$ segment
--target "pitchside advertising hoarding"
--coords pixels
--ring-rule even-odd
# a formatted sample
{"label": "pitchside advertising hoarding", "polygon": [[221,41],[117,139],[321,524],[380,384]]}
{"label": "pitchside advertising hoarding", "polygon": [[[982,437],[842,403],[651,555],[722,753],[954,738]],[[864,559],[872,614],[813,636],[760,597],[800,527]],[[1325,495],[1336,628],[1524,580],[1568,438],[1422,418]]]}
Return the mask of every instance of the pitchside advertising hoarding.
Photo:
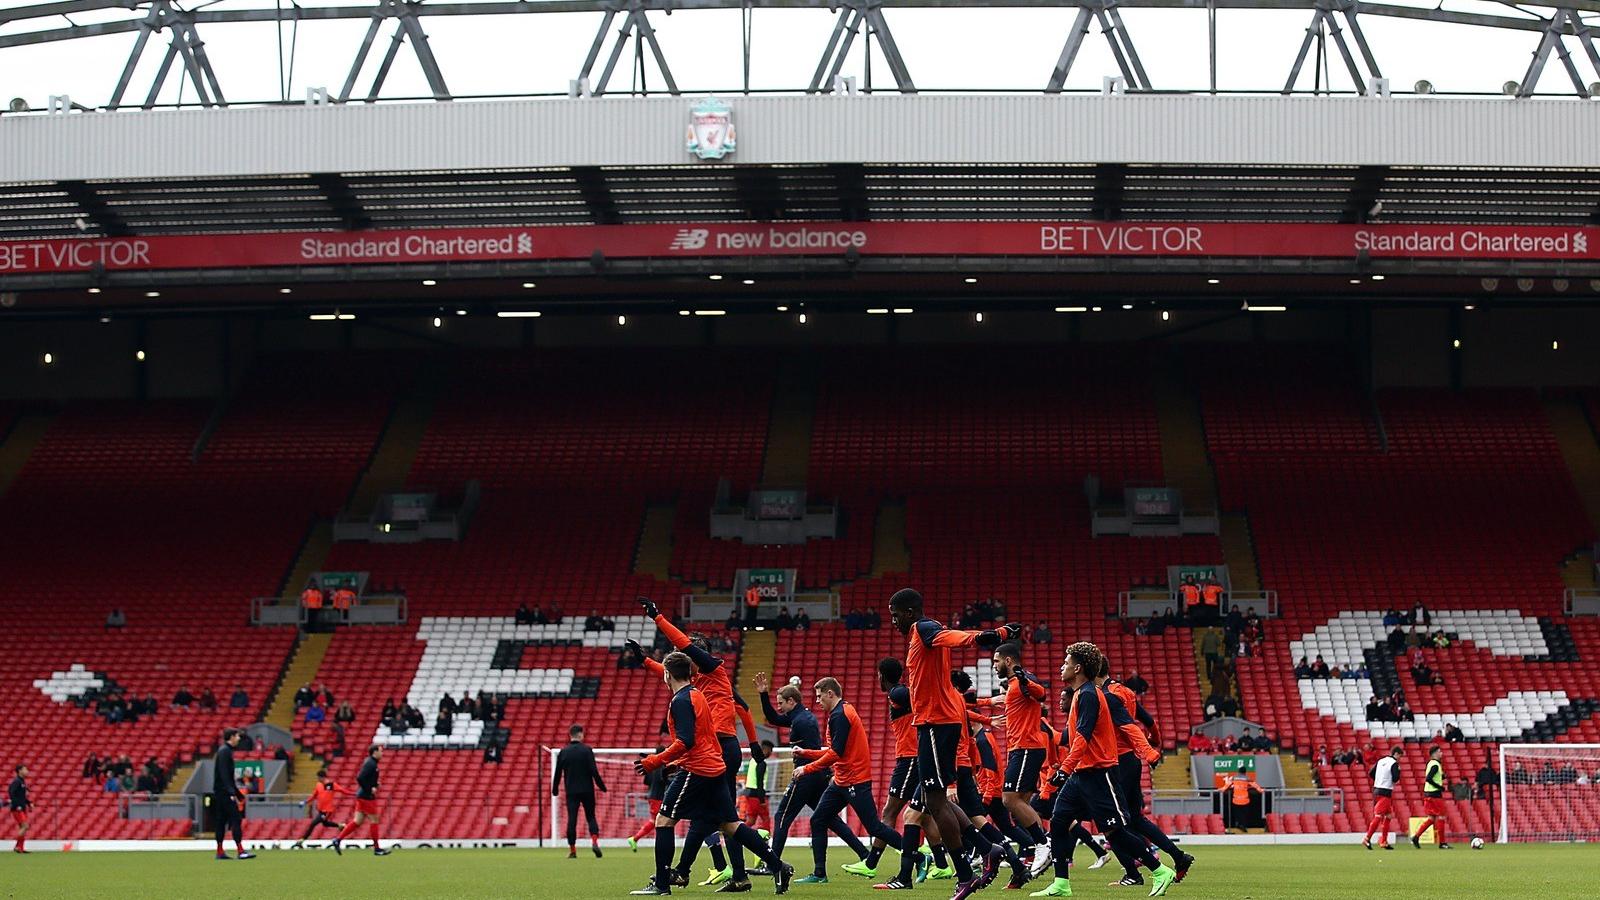
{"label": "pitchside advertising hoarding", "polygon": [[1566,261],[1600,261],[1600,228],[1447,225],[1373,226],[1323,224],[1203,223],[874,222],[828,223],[568,226],[390,231],[197,235],[39,240],[0,243],[0,274],[358,265],[462,261],[587,260],[598,252],[609,258],[796,257],[857,253],[862,256],[939,256],[1257,258],[1332,258]]}

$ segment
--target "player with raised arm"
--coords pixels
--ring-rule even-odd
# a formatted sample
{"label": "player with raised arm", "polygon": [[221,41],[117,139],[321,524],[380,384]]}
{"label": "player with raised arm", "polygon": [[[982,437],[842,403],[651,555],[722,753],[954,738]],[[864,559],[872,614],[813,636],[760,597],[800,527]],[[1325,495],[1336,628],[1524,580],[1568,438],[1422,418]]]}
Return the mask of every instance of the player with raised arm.
{"label": "player with raised arm", "polygon": [[1093,821],[1113,848],[1151,869],[1151,896],[1163,895],[1176,877],[1175,871],[1161,864],[1142,839],[1128,830],[1127,804],[1117,783],[1118,747],[1117,730],[1105,692],[1094,683],[1104,660],[1096,645],[1080,641],[1069,646],[1059,674],[1068,687],[1062,696],[1067,709],[1067,725],[1062,738],[1067,741],[1067,754],[1060,768],[1069,775],[1058,793],[1052,815],[1050,836],[1054,846],[1055,879],[1049,887],[1033,893],[1033,897],[1071,897],[1068,856],[1073,838],[1070,825],[1075,821]]}
{"label": "player with raised arm", "polygon": [[[1145,764],[1153,767],[1160,764],[1161,755],[1146,736],[1146,727],[1158,742],[1159,734],[1155,721],[1143,707],[1135,693],[1125,685],[1111,678],[1109,660],[1104,658],[1097,682],[1106,693],[1113,721],[1117,728],[1119,785],[1127,802],[1130,830],[1169,855],[1176,874],[1173,882],[1183,881],[1195,858],[1183,852],[1153,821],[1144,815],[1142,777]],[[1112,886],[1136,886],[1144,883],[1132,860],[1119,858],[1125,869],[1124,878]]]}
{"label": "player with raised arm", "polygon": [[957,885],[951,900],[965,900],[980,888],[980,881],[962,852],[963,838],[961,819],[944,794],[956,781],[956,757],[966,729],[967,713],[964,702],[951,684],[950,651],[955,648],[976,646],[989,651],[1003,642],[1020,637],[1021,627],[1009,624],[996,631],[953,631],[925,615],[923,598],[918,591],[908,588],[895,592],[890,601],[890,618],[894,627],[909,640],[905,667],[918,741],[918,769],[926,811],[943,838],[956,870]]}
{"label": "player with raised arm", "polygon": [[[824,677],[814,684],[815,699],[828,713],[828,746],[821,750],[797,749],[794,758],[806,763],[794,771],[794,777],[803,778],[814,766],[818,771],[832,768],[832,779],[815,808],[815,818],[829,823],[848,807],[854,811],[870,836],[899,851],[902,847],[901,835],[881,820],[873,797],[870,743],[866,729],[853,705],[842,697],[842,685],[834,677]],[[811,836],[814,867],[812,875],[799,879],[797,883],[827,883],[826,865],[827,839],[825,829],[813,828]],[[865,865],[871,853],[861,853],[857,864]]]}
{"label": "player with raised arm", "polygon": [[1024,856],[1032,854],[1035,865],[1041,870],[1049,864],[1050,848],[1039,818],[1030,804],[1046,756],[1044,735],[1039,725],[1045,715],[1042,703],[1046,697],[1046,688],[1029,674],[1023,666],[1021,644],[1007,641],[993,652],[992,669],[1007,689],[1002,702],[980,697],[979,705],[1003,708],[1006,726],[1007,748],[1002,797],[1004,805],[1017,827],[1028,840],[1021,851]]}
{"label": "player with raised arm", "polygon": [[[813,831],[833,831],[859,857],[867,855],[866,845],[836,817],[830,821],[819,818],[814,812],[828,786],[832,775],[831,770],[811,765],[804,774],[793,777],[776,810],[772,841],[775,854],[781,857],[790,829],[802,809],[810,808],[814,811],[809,825]],[[790,683],[779,690],[776,707],[768,695],[771,684],[769,673],[757,672],[753,678],[766,721],[775,726],[788,729],[788,744],[795,749],[820,751],[823,747],[822,732],[814,714],[804,706],[799,688]],[[754,874],[771,874],[758,869]]]}
{"label": "player with raised arm", "polygon": [[356,792],[335,783],[325,768],[317,772],[317,785],[302,805],[310,809],[313,814],[302,835],[290,848],[300,849],[316,828],[325,827],[342,830],[344,825],[333,820],[338,796],[354,796]]}
{"label": "player with raised arm", "polygon": [[1378,759],[1370,773],[1374,786],[1374,800],[1373,815],[1363,842],[1365,849],[1372,850],[1371,837],[1381,829],[1380,847],[1385,850],[1392,850],[1388,835],[1392,829],[1391,820],[1393,813],[1393,793],[1401,778],[1399,759],[1405,754],[1401,745],[1395,745],[1388,755]]}
{"label": "player with raised arm", "polygon": [[[668,785],[657,820],[655,852],[656,872],[647,886],[631,893],[640,896],[669,896],[675,873],[672,866],[677,821],[711,822],[726,840],[753,851],[774,873],[776,894],[786,894],[793,872],[752,828],[738,821],[733,794],[727,789],[726,764],[709,702],[703,693],[691,684],[697,666],[688,655],[676,651],[664,659],[662,678],[672,696],[667,710],[672,740],[663,751],[635,761],[635,769],[640,775],[676,764],[679,770]],[[747,881],[742,890],[750,890]]]}
{"label": "player with raised arm", "polygon": [[332,843],[333,849],[341,856],[343,841],[349,838],[361,824],[368,822],[375,856],[387,856],[391,851],[381,846],[381,809],[377,794],[380,786],[379,761],[383,753],[382,745],[375,743],[369,746],[366,758],[358,771],[355,813]]}
{"label": "player with raised arm", "polygon": [[[755,725],[746,704],[733,689],[731,666],[709,652],[709,643],[703,635],[687,635],[674,625],[649,598],[639,597],[638,601],[645,614],[653,619],[658,628],[680,652],[685,653],[695,663],[694,684],[705,696],[712,709],[713,722],[727,769],[725,777],[728,790],[737,811],[738,793],[737,776],[742,764],[741,748],[737,735],[737,725],[742,722],[750,745],[756,745]],[[748,876],[744,859],[738,847],[728,847],[731,867],[719,865],[702,885],[730,883],[744,886],[730,888],[728,892],[748,891]],[[686,880],[699,851],[702,838],[716,832],[707,824],[692,824],[676,871]],[[626,645],[644,657],[646,670],[660,674],[659,665],[643,654],[642,649],[636,642],[628,641]]]}
{"label": "player with raised arm", "polygon": [[1429,749],[1429,761],[1426,767],[1423,787],[1425,820],[1410,839],[1414,847],[1421,849],[1421,836],[1431,828],[1434,830],[1439,850],[1451,849],[1444,832],[1444,823],[1447,812],[1444,798],[1447,782],[1442,763],[1443,747],[1436,744]]}
{"label": "player with raised arm", "polygon": [[29,827],[29,814],[33,805],[30,798],[27,784],[28,770],[26,764],[20,764],[14,767],[14,777],[8,788],[7,803],[17,830],[14,852],[21,854],[30,853],[26,849],[26,840]]}

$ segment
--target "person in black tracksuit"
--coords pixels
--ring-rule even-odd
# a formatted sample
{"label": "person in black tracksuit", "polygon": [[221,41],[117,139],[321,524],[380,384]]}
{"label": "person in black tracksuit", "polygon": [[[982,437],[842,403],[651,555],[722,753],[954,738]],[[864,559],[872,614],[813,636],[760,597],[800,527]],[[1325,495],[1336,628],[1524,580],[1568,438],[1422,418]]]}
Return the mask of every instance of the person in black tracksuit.
{"label": "person in black tracksuit", "polygon": [[235,780],[234,749],[244,737],[238,729],[226,729],[223,734],[223,742],[215,754],[213,762],[213,783],[211,802],[215,825],[216,857],[219,861],[229,859],[224,849],[225,834],[231,830],[239,859],[252,859],[255,855],[245,851],[242,842],[242,821],[244,814],[244,793]]}
{"label": "person in black tracksuit", "polygon": [[599,826],[596,815],[595,790],[609,792],[596,765],[593,750],[583,742],[584,730],[581,725],[574,724],[569,731],[570,743],[558,753],[552,789],[552,797],[559,796],[561,784],[564,776],[567,784],[566,816],[566,833],[569,850],[568,858],[576,858],[577,813],[580,806],[584,809],[591,839],[592,853],[598,858],[603,856],[599,843]]}
{"label": "person in black tracksuit", "polygon": [[383,746],[375,743],[369,746],[367,756],[358,772],[357,779],[358,789],[356,794],[355,813],[333,841],[332,846],[338,854],[342,856],[342,845],[363,822],[369,825],[374,856],[387,856],[391,851],[381,846],[381,805],[377,796],[380,784],[379,761],[383,753]]}

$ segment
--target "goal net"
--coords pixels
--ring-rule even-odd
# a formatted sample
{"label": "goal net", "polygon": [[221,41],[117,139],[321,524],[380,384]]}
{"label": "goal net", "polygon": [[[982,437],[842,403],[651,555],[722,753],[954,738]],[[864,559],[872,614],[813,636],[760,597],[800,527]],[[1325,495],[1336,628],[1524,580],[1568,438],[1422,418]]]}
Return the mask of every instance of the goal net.
{"label": "goal net", "polygon": [[1500,842],[1579,842],[1600,841],[1600,744],[1501,744],[1499,757],[1500,823],[1499,838]]}
{"label": "goal net", "polygon": [[[654,837],[654,828],[650,813],[649,793],[642,777],[634,772],[634,762],[641,757],[656,752],[655,748],[596,748],[594,752],[597,768],[609,791],[595,794],[595,813],[603,846],[617,846],[638,833],[641,841]],[[775,815],[778,803],[788,785],[793,768],[790,748],[778,748],[766,767],[769,811]],[[568,797],[564,784],[559,796],[549,796],[550,810],[548,839],[559,847],[567,841]],[[585,810],[581,807],[576,810],[576,840],[580,847],[588,845],[590,835]],[[553,785],[559,747],[545,747],[548,757],[546,784]],[[809,835],[805,821],[799,821],[790,835]],[[748,762],[750,756],[748,748],[741,750],[741,762]],[[679,837],[687,830],[687,823],[680,823]],[[744,769],[739,778],[742,787]]]}

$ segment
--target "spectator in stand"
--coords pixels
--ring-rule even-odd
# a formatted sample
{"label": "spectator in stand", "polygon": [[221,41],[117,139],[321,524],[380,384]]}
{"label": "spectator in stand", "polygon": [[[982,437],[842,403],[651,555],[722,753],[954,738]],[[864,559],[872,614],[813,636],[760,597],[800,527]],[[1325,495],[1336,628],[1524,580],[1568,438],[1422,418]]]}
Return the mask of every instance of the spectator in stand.
{"label": "spectator in stand", "polygon": [[457,710],[457,705],[450,695],[447,693],[441,697],[437,707],[438,712],[454,715]]}
{"label": "spectator in stand", "polygon": [[1444,737],[1446,742],[1451,743],[1465,742],[1465,738],[1463,732],[1453,723],[1446,723],[1444,730]]}
{"label": "spectator in stand", "polygon": [[309,610],[321,610],[325,604],[325,596],[322,590],[314,585],[308,585],[300,595],[300,603],[303,608]]}
{"label": "spectator in stand", "polygon": [[585,619],[584,628],[584,632],[599,632],[604,630],[604,624],[605,620],[599,615],[597,610],[591,610],[590,615]]}
{"label": "spectator in stand", "polygon": [[1406,644],[1406,634],[1400,626],[1396,625],[1386,638],[1386,643],[1388,651],[1391,655],[1398,655],[1404,651]]}
{"label": "spectator in stand", "polygon": [[535,605],[530,614],[529,623],[533,625],[542,625],[549,624],[549,620],[548,615],[541,605]]}
{"label": "spectator in stand", "polygon": [[1246,628],[1249,629],[1253,627],[1260,636],[1264,638],[1266,629],[1264,622],[1257,612],[1255,608],[1252,606],[1247,608],[1245,619]]}
{"label": "spectator in stand", "polygon": [[1207,697],[1203,709],[1204,721],[1210,721],[1221,717],[1218,708],[1218,697],[1214,694]]}
{"label": "spectator in stand", "polygon": [[970,630],[978,628],[980,624],[979,616],[975,606],[971,604],[967,604],[963,609],[958,619],[958,628],[965,630]]}
{"label": "spectator in stand", "polygon": [[846,615],[844,621],[845,630],[860,630],[864,628],[864,612],[857,608],[849,611]]}
{"label": "spectator in stand", "polygon": [[1426,627],[1431,625],[1431,614],[1425,605],[1420,600],[1412,610],[1410,622],[1414,625],[1418,625]]}
{"label": "spectator in stand", "polygon": [[457,707],[458,714],[473,719],[477,719],[477,704],[475,699],[469,694],[464,694],[462,699],[458,702]]}
{"label": "spectator in stand", "polygon": [[1250,641],[1242,635],[1238,639],[1235,651],[1235,658],[1247,658],[1252,655],[1253,647]]}
{"label": "spectator in stand", "polygon": [[1223,619],[1224,630],[1230,644],[1236,643],[1239,635],[1243,633],[1245,622],[1242,613],[1235,607],[1231,607]]}
{"label": "spectator in stand", "polygon": [[797,630],[804,631],[808,631],[811,626],[811,620],[806,610],[802,608],[799,612],[794,621],[794,625]]}
{"label": "spectator in stand", "polygon": [[215,711],[218,707],[217,701],[213,693],[209,687],[203,689],[198,701],[199,708],[204,711]]}
{"label": "spectator in stand", "polygon": [[1303,656],[1299,658],[1294,670],[1295,679],[1308,679],[1313,677],[1311,668],[1307,656]]}
{"label": "spectator in stand", "polygon": [[486,763],[500,764],[502,759],[502,751],[499,742],[490,742],[485,748],[482,761]]}
{"label": "spectator in stand", "polygon": [[306,709],[305,717],[304,721],[308,724],[315,723],[322,723],[326,721],[326,709],[317,702]]}
{"label": "spectator in stand", "polygon": [[122,783],[120,778],[113,776],[106,779],[103,786],[103,791],[112,794],[119,794],[122,790]]}
{"label": "spectator in stand", "polygon": [[340,704],[335,713],[334,718],[335,722],[344,723],[355,721],[355,713],[352,706],[348,701]]}
{"label": "spectator in stand", "polygon": [[730,611],[730,614],[725,623],[725,628],[729,631],[737,631],[742,629],[744,625],[744,621],[739,608],[736,604]]}
{"label": "spectator in stand", "polygon": [[1385,628],[1394,628],[1398,626],[1402,623],[1402,618],[1397,610],[1391,608],[1385,612],[1382,622]]}
{"label": "spectator in stand", "polygon": [[453,718],[451,714],[441,710],[437,716],[434,731],[435,735],[441,735],[448,736],[452,734],[453,730]]}
{"label": "spectator in stand", "polygon": [[1238,716],[1240,710],[1237,700],[1230,694],[1225,694],[1219,700],[1217,704],[1218,712],[1224,717],[1232,718]]}
{"label": "spectator in stand", "polygon": [[173,708],[188,708],[195,702],[195,698],[186,687],[181,686],[174,695],[172,702]]}
{"label": "spectator in stand", "polygon": [[879,630],[881,627],[881,614],[874,609],[868,612],[867,617],[866,626],[867,630]]}
{"label": "spectator in stand", "polygon": [[1238,738],[1232,734],[1228,734],[1223,737],[1219,744],[1219,749],[1225,753],[1231,753],[1236,752],[1239,748]]}
{"label": "spectator in stand", "polygon": [[333,709],[336,705],[334,696],[329,689],[319,683],[316,687],[315,692],[315,696],[320,699],[322,705],[328,709]]}
{"label": "spectator in stand", "polygon": [[1190,624],[1195,625],[1214,624],[1214,617],[1202,613],[1200,606],[1202,596],[1200,587],[1192,575],[1185,575],[1178,589],[1185,617]]}
{"label": "spectator in stand", "polygon": [[1031,637],[1032,643],[1040,645],[1050,645],[1053,641],[1053,635],[1046,622],[1042,621],[1035,628]]}
{"label": "spectator in stand", "polygon": [[1331,677],[1330,668],[1319,653],[1315,658],[1311,667],[1312,677],[1319,679],[1327,679]]}
{"label": "spectator in stand", "polygon": [[775,627],[777,630],[784,631],[792,630],[794,626],[793,620],[786,606],[780,606],[779,612],[775,621]]}
{"label": "spectator in stand", "polygon": [[390,723],[396,718],[399,708],[395,703],[394,699],[391,697],[386,700],[380,716],[380,721],[386,724]]}
{"label": "spectator in stand", "polygon": [[1325,767],[1329,766],[1330,761],[1327,747],[1324,743],[1318,746],[1315,758],[1315,764],[1319,767]]}
{"label": "spectator in stand", "polygon": [[1208,677],[1213,675],[1222,665],[1225,648],[1222,637],[1216,630],[1208,630],[1201,639],[1201,650],[1205,663]]}
{"label": "spectator in stand", "polygon": [[335,723],[331,727],[334,742],[331,756],[336,757],[343,757],[346,748],[344,723],[336,719]]}
{"label": "spectator in stand", "polygon": [[1388,715],[1382,704],[1381,705],[1375,695],[1370,695],[1369,700],[1365,707],[1365,718],[1369,721],[1384,721],[1388,719]]}
{"label": "spectator in stand", "polygon": [[1128,675],[1121,682],[1137,695],[1141,696],[1148,692],[1149,688],[1148,682],[1142,677],[1137,669],[1132,669]]}
{"label": "spectator in stand", "polygon": [[305,684],[295,692],[293,699],[294,706],[297,710],[306,708],[312,705],[314,700],[315,696],[309,684]]}
{"label": "spectator in stand", "polygon": [[1213,748],[1213,743],[1206,735],[1199,733],[1194,733],[1189,738],[1187,744],[1192,754],[1204,754],[1212,752]]}
{"label": "spectator in stand", "polygon": [[242,685],[237,684],[230,698],[229,708],[242,709],[249,707],[249,701],[248,696]]}
{"label": "spectator in stand", "polygon": [[107,616],[105,623],[106,629],[118,629],[126,627],[126,617],[124,612],[119,608],[113,608]]}
{"label": "spectator in stand", "polygon": [[545,613],[546,619],[546,624],[555,625],[561,624],[563,618],[563,614],[558,606],[553,606]]}
{"label": "spectator in stand", "polygon": [[530,625],[534,624],[532,612],[525,602],[520,604],[515,613],[514,618],[515,624],[519,626]]}
{"label": "spectator in stand", "polygon": [[1219,615],[1225,592],[1223,587],[1214,574],[1210,574],[1200,585],[1200,589],[1203,606],[1208,615]]}

